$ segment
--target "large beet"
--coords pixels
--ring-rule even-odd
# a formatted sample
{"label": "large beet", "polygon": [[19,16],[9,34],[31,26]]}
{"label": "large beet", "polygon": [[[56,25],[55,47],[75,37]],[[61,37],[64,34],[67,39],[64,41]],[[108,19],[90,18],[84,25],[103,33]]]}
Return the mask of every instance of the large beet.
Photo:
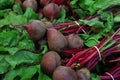
{"label": "large beet", "polygon": [[53,3],[50,3],[46,5],[43,9],[43,14],[51,20],[58,18],[60,13],[60,10],[58,5]]}
{"label": "large beet", "polygon": [[35,0],[25,0],[22,5],[24,11],[25,10],[28,8],[30,8],[35,11],[37,10],[37,1]]}
{"label": "large beet", "polygon": [[81,38],[76,34],[71,34],[67,36],[66,37],[68,43],[68,47],[71,48],[79,48],[83,47],[83,42]]}
{"label": "large beet", "polygon": [[77,71],[76,72],[78,79],[76,80],[90,80],[90,73],[88,69],[87,68],[83,68]]}
{"label": "large beet", "polygon": [[38,20],[31,20],[33,21],[29,22],[27,26],[25,26],[26,29],[31,39],[35,41],[39,40],[45,35],[46,31],[45,24],[42,22]]}
{"label": "large beet", "polygon": [[41,63],[42,69],[47,75],[52,76],[53,72],[56,68],[57,67],[60,65],[60,59],[61,59],[59,55],[57,55],[59,54],[53,51],[50,51],[46,53],[43,57]]}
{"label": "large beet", "polygon": [[67,42],[65,36],[61,33],[55,29],[51,28],[52,29],[48,29],[47,33],[48,45],[50,49],[51,50],[59,52],[61,52],[61,50],[65,49],[67,46]]}
{"label": "large beet", "polygon": [[53,80],[77,80],[77,77],[75,71],[68,67],[62,66],[58,66],[60,67],[57,67],[53,73]]}

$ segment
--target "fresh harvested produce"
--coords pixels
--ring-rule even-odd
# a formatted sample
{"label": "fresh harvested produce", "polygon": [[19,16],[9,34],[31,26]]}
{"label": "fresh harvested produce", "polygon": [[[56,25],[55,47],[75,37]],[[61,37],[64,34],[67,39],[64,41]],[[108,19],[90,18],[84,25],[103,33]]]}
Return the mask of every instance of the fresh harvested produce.
{"label": "fresh harvested produce", "polygon": [[82,39],[76,34],[71,34],[67,36],[66,37],[68,43],[68,47],[71,48],[82,48],[84,44],[83,43]]}
{"label": "fresh harvested produce", "polygon": [[45,24],[42,22],[38,20],[33,20],[29,22],[28,25],[25,26],[26,29],[31,39],[35,41],[39,40],[45,35],[46,31]]}
{"label": "fresh harvested produce", "polygon": [[53,74],[53,80],[77,80],[77,77],[75,71],[68,67],[62,66],[60,66],[56,68]]}
{"label": "fresh harvested produce", "polygon": [[52,21],[54,19],[58,18],[60,14],[60,10],[57,4],[51,3],[47,4],[43,9],[43,14],[47,17]]}
{"label": "fresh harvested produce", "polygon": [[40,4],[43,6],[44,6],[50,3],[51,0],[40,0]]}
{"label": "fresh harvested produce", "polygon": [[42,69],[47,75],[52,76],[54,70],[59,66],[60,66],[60,59],[61,59],[59,55],[57,55],[59,54],[54,51],[50,51],[48,52],[44,55],[42,59],[41,64]]}
{"label": "fresh harvested produce", "polygon": [[23,10],[27,10],[25,9],[30,8],[35,11],[37,10],[37,1],[35,0],[24,0],[23,5],[22,3]]}
{"label": "fresh harvested produce", "polygon": [[120,22],[120,0],[0,0],[0,80],[120,80]]}
{"label": "fresh harvested produce", "polygon": [[47,33],[48,45],[50,49],[51,50],[55,51],[60,52],[66,48],[67,48],[67,41],[64,35],[60,32],[53,28],[49,29],[48,29]]}
{"label": "fresh harvested produce", "polygon": [[87,68],[83,68],[77,71],[76,72],[77,76],[77,80],[90,80],[90,73],[88,69]]}

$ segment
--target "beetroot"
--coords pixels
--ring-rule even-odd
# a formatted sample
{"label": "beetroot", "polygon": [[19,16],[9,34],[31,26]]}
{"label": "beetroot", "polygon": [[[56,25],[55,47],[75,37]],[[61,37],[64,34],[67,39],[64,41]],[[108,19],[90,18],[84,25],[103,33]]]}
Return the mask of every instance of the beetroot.
{"label": "beetroot", "polygon": [[50,3],[52,1],[50,0],[40,0],[40,4],[43,6],[44,6]]}
{"label": "beetroot", "polygon": [[37,10],[37,1],[35,0],[25,0],[22,5],[24,11],[25,10],[28,8],[30,8],[35,11]]}
{"label": "beetroot", "polygon": [[68,47],[71,48],[82,48],[83,46],[83,42],[81,38],[76,34],[71,34],[67,36],[66,37],[68,43]]}
{"label": "beetroot", "polygon": [[45,24],[42,22],[38,20],[31,20],[33,21],[29,22],[29,24],[25,26],[26,29],[31,39],[35,41],[39,40],[45,35],[46,31]]}
{"label": "beetroot", "polygon": [[60,13],[60,10],[57,4],[51,3],[47,4],[43,9],[43,12],[44,16],[48,17],[51,21],[52,20],[58,18]]}
{"label": "beetroot", "polygon": [[41,64],[42,69],[47,75],[52,76],[53,72],[56,68],[56,67],[60,65],[60,59],[61,59],[59,55],[57,55],[59,54],[53,51],[50,51],[48,52],[44,55],[42,59]]}
{"label": "beetroot", "polygon": [[47,33],[48,45],[50,49],[51,50],[59,52],[61,52],[61,50],[65,49],[67,46],[67,42],[64,35],[55,29],[51,28],[52,29],[48,29]]}
{"label": "beetroot", "polygon": [[90,80],[90,73],[88,69],[87,68],[83,68],[77,71],[76,72],[78,79],[76,80]]}
{"label": "beetroot", "polygon": [[57,67],[53,73],[53,80],[77,80],[77,77],[75,71],[68,67],[62,66],[58,66],[60,67]]}

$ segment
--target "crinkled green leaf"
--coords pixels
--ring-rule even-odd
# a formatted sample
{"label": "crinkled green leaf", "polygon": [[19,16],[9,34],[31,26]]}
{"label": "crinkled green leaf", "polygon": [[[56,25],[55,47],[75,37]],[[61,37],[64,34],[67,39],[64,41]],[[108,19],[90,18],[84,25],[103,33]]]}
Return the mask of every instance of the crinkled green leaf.
{"label": "crinkled green leaf", "polygon": [[38,14],[35,13],[31,8],[27,8],[24,14],[24,15],[27,19],[28,21],[36,19],[39,19]]}
{"label": "crinkled green leaf", "polygon": [[101,19],[106,21],[109,16],[111,16],[111,14],[107,12],[101,12],[100,15]]}
{"label": "crinkled green leaf", "polygon": [[4,56],[2,55],[0,55],[0,74],[2,74],[8,71],[9,69],[9,64],[4,60]]}
{"label": "crinkled green leaf", "polygon": [[84,44],[89,47],[91,47],[95,46],[99,43],[98,39],[97,39],[94,37],[90,37],[90,38],[86,40]]}
{"label": "crinkled green leaf", "polygon": [[14,69],[16,65],[25,64],[23,63],[29,64],[36,63],[34,62],[39,62],[40,60],[40,56],[39,58],[40,55],[39,54],[35,54],[31,52],[25,51],[20,51],[18,52],[13,55],[6,56],[5,59],[11,66],[12,69]]}
{"label": "crinkled green leaf", "polygon": [[118,5],[120,5],[120,0],[97,0],[94,5],[94,9],[97,10],[101,11],[113,6]]}
{"label": "crinkled green leaf", "polygon": [[0,10],[0,18],[2,18],[8,14],[11,10],[12,9],[3,9],[5,10]]}
{"label": "crinkled green leaf", "polygon": [[23,12],[20,4],[17,4],[13,6],[13,11],[17,13],[18,14],[23,14]]}
{"label": "crinkled green leaf", "polygon": [[99,28],[105,28],[104,23],[100,21],[99,20],[98,18],[94,18],[94,19],[87,21],[89,20],[80,20],[80,22],[78,23],[82,24],[94,27]]}
{"label": "crinkled green leaf", "polygon": [[8,8],[12,6],[14,2],[14,0],[0,0],[0,10],[3,9]]}
{"label": "crinkled green leaf", "polygon": [[0,45],[4,46],[8,46],[11,47],[16,45],[18,41],[19,37],[18,35],[20,34],[16,31],[12,30],[13,31],[4,31],[0,33]]}
{"label": "crinkled green leaf", "polygon": [[93,0],[81,0],[79,4],[79,6],[83,9],[87,11],[88,10],[91,15],[95,13],[96,11],[93,6],[93,4],[96,2]]}
{"label": "crinkled green leaf", "polygon": [[19,76],[18,80],[30,80],[35,74],[39,69],[39,65],[36,65],[36,66],[22,67],[20,67],[20,68],[9,71],[5,76],[6,77],[2,80],[13,80],[18,76]]}
{"label": "crinkled green leaf", "polygon": [[114,22],[120,22],[120,14],[114,17]]}
{"label": "crinkled green leaf", "polygon": [[0,20],[0,26],[3,25],[16,24],[27,24],[27,18],[26,18],[22,15],[18,15],[13,12],[11,12],[7,15],[6,16],[4,19]]}

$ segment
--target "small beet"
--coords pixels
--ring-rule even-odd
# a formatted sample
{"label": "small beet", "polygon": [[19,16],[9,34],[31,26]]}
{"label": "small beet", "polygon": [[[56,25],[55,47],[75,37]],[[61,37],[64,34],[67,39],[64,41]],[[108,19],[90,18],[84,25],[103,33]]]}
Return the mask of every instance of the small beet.
{"label": "small beet", "polygon": [[52,20],[58,18],[60,13],[60,10],[58,5],[53,3],[51,3],[47,4],[43,9],[43,12],[44,16],[48,17],[51,21]]}
{"label": "small beet", "polygon": [[42,22],[38,20],[32,20],[29,24],[25,26],[26,29],[31,39],[35,41],[39,40],[45,35],[46,31],[45,24]]}
{"label": "small beet", "polygon": [[57,55],[59,54],[54,51],[50,51],[48,52],[44,55],[42,59],[41,64],[42,69],[47,75],[52,76],[53,72],[60,64],[60,59],[61,59],[59,55]]}
{"label": "small beet", "polygon": [[25,0],[22,5],[24,11],[28,8],[30,8],[35,11],[37,10],[37,1],[35,0]]}
{"label": "small beet", "polygon": [[90,80],[90,73],[88,69],[87,68],[83,68],[77,71],[76,72],[78,79],[79,80]]}
{"label": "small beet", "polygon": [[40,4],[43,6],[44,6],[50,3],[52,1],[50,0],[40,0]]}
{"label": "small beet", "polygon": [[75,71],[70,68],[71,67],[60,66],[58,67],[57,67],[53,73],[53,80],[77,80],[77,77]]}
{"label": "small beet", "polygon": [[61,52],[61,50],[65,49],[67,46],[67,42],[65,36],[61,33],[55,29],[53,28],[49,29],[48,29],[47,33],[48,45],[50,49],[51,50],[59,52]]}
{"label": "small beet", "polygon": [[81,38],[76,34],[71,34],[67,36],[66,37],[68,43],[68,47],[71,48],[79,48],[83,47],[83,42]]}

